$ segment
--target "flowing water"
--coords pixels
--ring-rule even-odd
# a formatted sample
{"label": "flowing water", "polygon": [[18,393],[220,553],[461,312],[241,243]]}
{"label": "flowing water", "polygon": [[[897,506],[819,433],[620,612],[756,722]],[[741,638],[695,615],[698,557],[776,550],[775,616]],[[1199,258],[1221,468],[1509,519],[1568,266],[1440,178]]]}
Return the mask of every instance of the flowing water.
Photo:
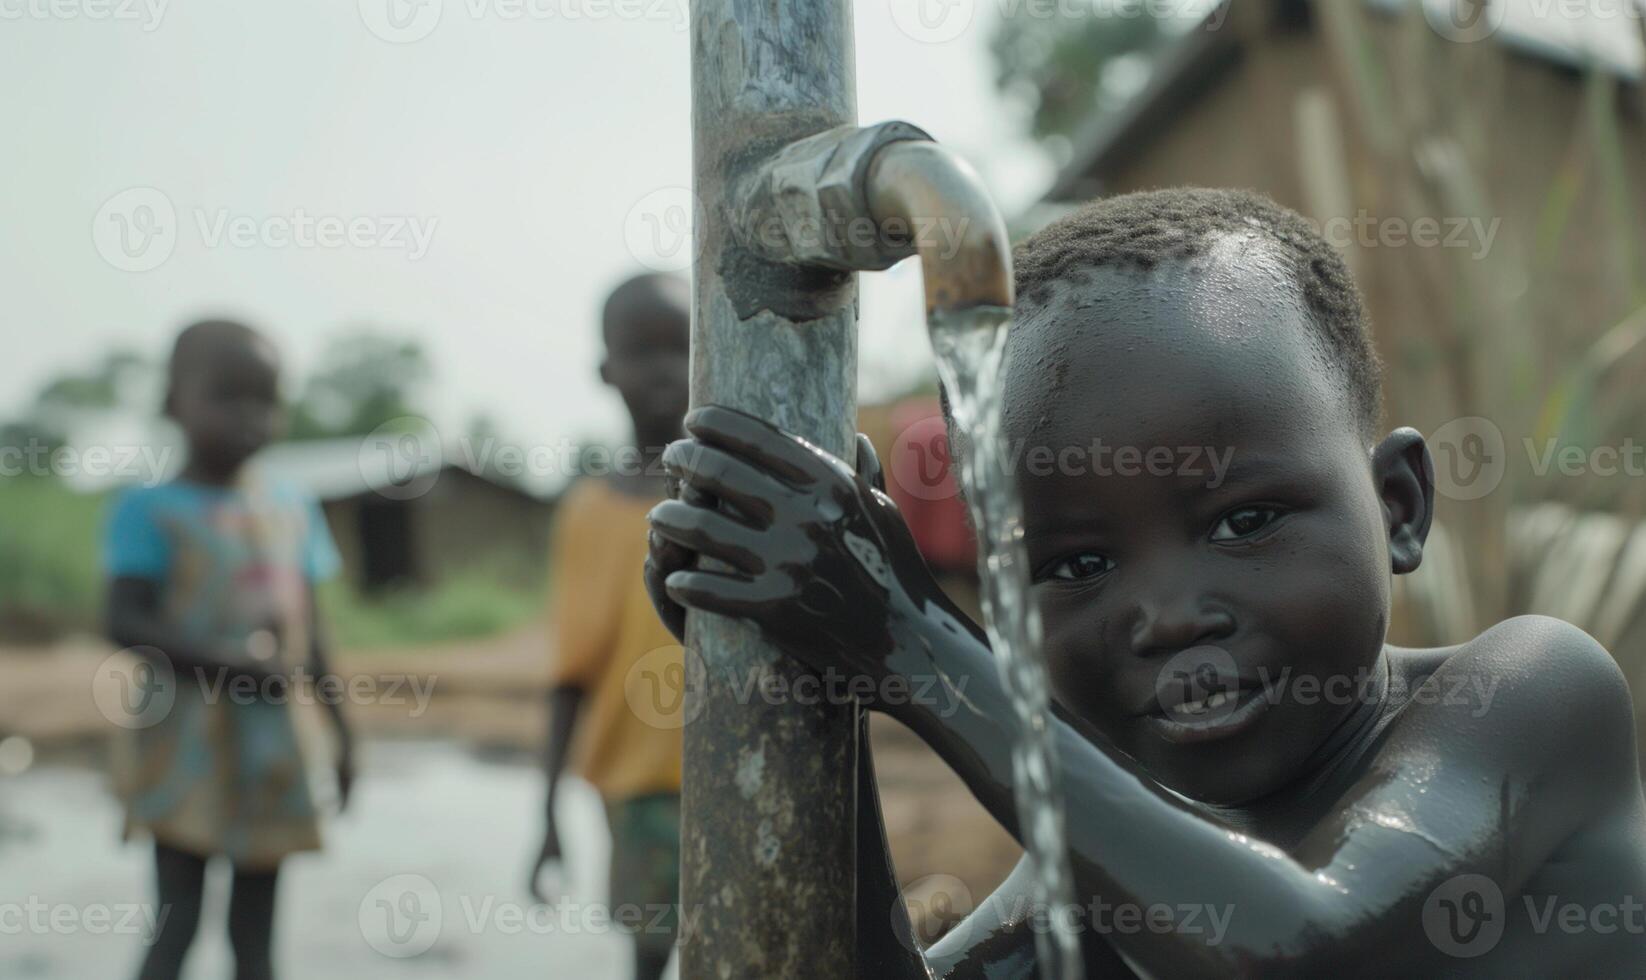
{"label": "flowing water", "polygon": [[980,541],[979,564],[986,627],[1016,719],[1017,735],[1013,750],[1014,787],[1024,846],[1035,871],[1036,943],[1042,978],[1076,980],[1083,974],[1078,935],[1072,929],[1073,882],[1067,854],[1062,796],[1050,713],[1047,674],[1041,648],[1041,622],[1031,594],[1031,579],[1022,538],[1022,506],[1008,461],[1002,426],[1006,344],[1011,315],[1009,309],[985,308],[955,313],[933,313],[929,324],[933,347],[956,429],[969,437],[961,457],[963,485]]}

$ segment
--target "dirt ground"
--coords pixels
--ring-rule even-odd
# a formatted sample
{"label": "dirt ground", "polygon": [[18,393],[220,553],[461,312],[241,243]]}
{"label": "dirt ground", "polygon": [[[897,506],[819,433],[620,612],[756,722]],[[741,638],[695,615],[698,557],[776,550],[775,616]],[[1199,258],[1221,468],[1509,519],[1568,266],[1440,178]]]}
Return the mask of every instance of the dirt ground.
{"label": "dirt ground", "polygon": [[[538,625],[483,640],[404,650],[343,651],[336,659],[344,677],[418,677],[432,693],[423,709],[416,711],[410,689],[384,703],[351,704],[348,710],[361,736],[374,739],[449,739],[489,750],[535,753],[540,750],[545,733],[543,630]],[[897,872],[917,913],[934,890],[944,891],[945,906],[963,910],[990,892],[1018,859],[1020,848],[976,802],[956,776],[916,737],[894,722],[875,716],[872,736],[887,828]],[[46,648],[0,648],[0,737],[21,734],[43,749],[60,744],[93,744],[113,730],[98,706],[97,684],[106,678],[111,649],[93,637],[71,639]]]}

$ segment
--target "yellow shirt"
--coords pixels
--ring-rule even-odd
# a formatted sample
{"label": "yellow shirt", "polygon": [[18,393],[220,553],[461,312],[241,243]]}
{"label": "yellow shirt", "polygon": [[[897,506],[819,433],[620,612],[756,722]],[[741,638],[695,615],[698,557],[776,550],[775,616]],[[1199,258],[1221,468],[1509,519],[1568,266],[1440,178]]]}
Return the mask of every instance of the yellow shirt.
{"label": "yellow shirt", "polygon": [[551,686],[575,686],[585,691],[569,760],[571,769],[593,785],[608,804],[650,793],[679,792],[681,785],[681,703],[685,689],[683,649],[662,624],[650,602],[642,578],[648,528],[645,516],[656,501],[624,494],[601,480],[585,479],[567,491],[556,515],[551,557]]}

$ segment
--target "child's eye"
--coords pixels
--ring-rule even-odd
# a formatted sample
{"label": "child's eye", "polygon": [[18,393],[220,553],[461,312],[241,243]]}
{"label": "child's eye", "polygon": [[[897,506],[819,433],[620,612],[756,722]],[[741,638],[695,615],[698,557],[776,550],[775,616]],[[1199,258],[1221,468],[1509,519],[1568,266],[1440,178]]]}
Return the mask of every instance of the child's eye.
{"label": "child's eye", "polygon": [[1211,541],[1231,541],[1248,537],[1263,529],[1280,516],[1277,510],[1267,507],[1243,507],[1229,513],[1222,518],[1212,532]]}
{"label": "child's eye", "polygon": [[1048,578],[1066,581],[1079,581],[1089,579],[1102,574],[1112,569],[1114,563],[1106,557],[1096,553],[1086,552],[1066,558],[1049,567],[1044,574]]}

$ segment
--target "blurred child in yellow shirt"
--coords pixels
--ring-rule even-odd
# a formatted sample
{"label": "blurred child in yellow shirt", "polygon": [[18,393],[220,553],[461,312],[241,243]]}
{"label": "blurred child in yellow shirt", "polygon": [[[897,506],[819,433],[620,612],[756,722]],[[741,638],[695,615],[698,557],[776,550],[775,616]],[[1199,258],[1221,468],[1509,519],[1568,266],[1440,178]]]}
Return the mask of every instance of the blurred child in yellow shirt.
{"label": "blurred child in yellow shirt", "polygon": [[611,474],[584,478],[566,492],[556,517],[551,560],[551,658],[548,744],[545,761],[548,784],[545,839],[531,878],[534,894],[543,867],[563,856],[555,817],[556,785],[568,769],[592,784],[605,802],[612,835],[610,918],[633,932],[636,980],[660,977],[672,951],[678,919],[683,651],[653,610],[642,580],[650,509],[666,497],[661,468],[655,462],[663,447],[682,435],[682,419],[688,406],[689,284],[673,276],[641,275],[618,285],[605,304],[601,325],[606,349],[600,377],[621,395],[633,420],[634,448],[613,454]]}

